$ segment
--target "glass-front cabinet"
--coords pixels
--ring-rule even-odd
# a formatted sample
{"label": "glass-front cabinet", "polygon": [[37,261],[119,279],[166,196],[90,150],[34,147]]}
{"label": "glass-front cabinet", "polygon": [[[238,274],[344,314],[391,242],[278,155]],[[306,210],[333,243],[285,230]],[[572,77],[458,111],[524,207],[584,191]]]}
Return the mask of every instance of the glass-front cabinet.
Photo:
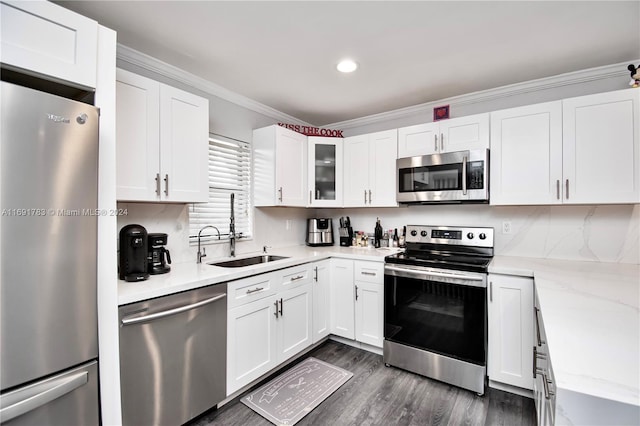
{"label": "glass-front cabinet", "polygon": [[308,137],[308,142],[309,162],[308,166],[309,176],[309,194],[308,205],[315,207],[341,207],[343,203],[343,139],[330,137]]}

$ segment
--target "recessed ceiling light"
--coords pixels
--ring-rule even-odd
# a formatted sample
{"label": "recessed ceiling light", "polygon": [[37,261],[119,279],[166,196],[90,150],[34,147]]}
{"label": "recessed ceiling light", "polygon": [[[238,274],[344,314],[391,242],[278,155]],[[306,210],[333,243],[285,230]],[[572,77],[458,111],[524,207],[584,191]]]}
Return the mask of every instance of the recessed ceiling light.
{"label": "recessed ceiling light", "polygon": [[349,73],[354,71],[358,68],[358,64],[354,61],[350,59],[346,59],[337,64],[337,70],[344,73]]}

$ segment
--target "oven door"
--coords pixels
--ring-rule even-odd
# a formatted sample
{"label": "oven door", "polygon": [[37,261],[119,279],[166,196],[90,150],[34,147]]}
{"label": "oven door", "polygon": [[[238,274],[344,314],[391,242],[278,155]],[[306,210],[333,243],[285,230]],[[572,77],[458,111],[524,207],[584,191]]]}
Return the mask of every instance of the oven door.
{"label": "oven door", "polygon": [[486,366],[487,319],[486,310],[486,274],[419,267],[407,265],[387,264],[385,268],[384,285],[384,339],[388,341],[445,356],[481,366]]}
{"label": "oven door", "polygon": [[484,150],[461,151],[441,154],[402,158],[397,160],[397,172],[398,176],[397,199],[398,203],[471,202],[488,202],[488,150]]}

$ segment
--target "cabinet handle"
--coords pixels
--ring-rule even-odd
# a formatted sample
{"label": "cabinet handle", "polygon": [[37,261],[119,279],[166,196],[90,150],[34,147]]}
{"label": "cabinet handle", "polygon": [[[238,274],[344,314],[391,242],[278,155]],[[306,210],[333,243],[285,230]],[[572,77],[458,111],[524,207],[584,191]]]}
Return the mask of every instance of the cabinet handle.
{"label": "cabinet handle", "polygon": [[537,342],[538,346],[542,346],[543,342],[544,343],[541,339],[540,327],[539,322],[538,315],[539,309],[536,307],[534,307],[535,319],[536,330]]}
{"label": "cabinet handle", "polygon": [[312,192],[310,189],[309,194],[309,204],[313,203],[312,202]]}
{"label": "cabinet handle", "polygon": [[300,275],[295,277],[290,278],[290,281],[294,281],[304,278],[304,275]]}
{"label": "cabinet handle", "polygon": [[441,152],[444,151],[444,137],[442,133],[441,134],[441,138],[440,142]]}
{"label": "cabinet handle", "polygon": [[274,314],[277,319],[279,317],[278,304],[278,300],[276,300],[274,304],[275,304],[275,310]]}
{"label": "cabinet handle", "polygon": [[314,280],[316,283],[318,280],[318,267],[315,267],[314,269],[315,273]]}
{"label": "cabinet handle", "polygon": [[565,182],[566,190],[565,196],[568,201],[569,197],[569,179],[566,179],[566,184]]}
{"label": "cabinet handle", "polygon": [[557,200],[560,200],[560,180],[556,180],[556,188],[557,196]]}
{"label": "cabinet handle", "polygon": [[372,200],[372,191],[370,190],[368,191],[369,195],[369,204],[371,204]]}
{"label": "cabinet handle", "polygon": [[434,134],[434,151],[437,152],[438,150],[437,134]]}
{"label": "cabinet handle", "polygon": [[463,156],[462,173],[462,191],[463,195],[467,195],[467,160],[468,162],[467,156]]}
{"label": "cabinet handle", "polygon": [[550,391],[549,384],[550,386],[551,382],[550,379],[549,381],[546,374],[542,373],[543,378],[543,382],[545,397],[548,401],[550,399],[551,395],[554,395],[554,393]]}
{"label": "cabinet handle", "polygon": [[367,202],[367,192],[368,191],[364,190],[364,204],[368,203]]}
{"label": "cabinet handle", "polygon": [[156,193],[159,197],[160,196],[161,190],[160,175],[161,174],[157,173],[155,178],[156,184]]}
{"label": "cabinet handle", "polygon": [[283,200],[283,189],[281,186],[278,190],[279,194],[279,202],[282,202]]}
{"label": "cabinet handle", "polygon": [[355,285],[355,299],[357,302],[358,298],[358,287],[359,286]]}
{"label": "cabinet handle", "polygon": [[537,347],[535,346],[533,346],[533,378],[536,379],[537,375],[536,376],[537,370]]}
{"label": "cabinet handle", "polygon": [[490,282],[489,290],[490,302],[492,302],[492,282]]}
{"label": "cabinet handle", "polygon": [[247,290],[246,293],[249,294],[263,290],[265,289],[262,287],[258,287],[256,288],[251,290]]}
{"label": "cabinet handle", "polygon": [[168,174],[165,174],[164,183],[165,181],[165,195],[168,196],[169,196],[169,179]]}
{"label": "cabinet handle", "polygon": [[280,316],[283,316],[283,300],[281,297],[280,302]]}
{"label": "cabinet handle", "polygon": [[372,272],[369,272],[361,271],[362,276],[363,275],[376,276],[376,273]]}

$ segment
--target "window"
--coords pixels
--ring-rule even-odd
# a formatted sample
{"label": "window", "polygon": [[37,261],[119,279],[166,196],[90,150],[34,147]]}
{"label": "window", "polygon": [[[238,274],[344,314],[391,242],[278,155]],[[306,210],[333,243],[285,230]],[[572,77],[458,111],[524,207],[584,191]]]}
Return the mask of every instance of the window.
{"label": "window", "polygon": [[[210,225],[216,226],[220,231],[223,241],[228,238],[231,213],[230,200],[231,193],[235,194],[234,210],[236,235],[244,239],[252,237],[251,190],[251,151],[248,143],[216,135],[210,133],[208,154],[209,172],[209,203],[202,203],[192,204],[189,211],[190,240],[196,243],[198,232],[203,226]],[[212,235],[211,237],[203,238],[202,241],[217,241],[217,232],[210,228],[204,231],[202,235]]]}

